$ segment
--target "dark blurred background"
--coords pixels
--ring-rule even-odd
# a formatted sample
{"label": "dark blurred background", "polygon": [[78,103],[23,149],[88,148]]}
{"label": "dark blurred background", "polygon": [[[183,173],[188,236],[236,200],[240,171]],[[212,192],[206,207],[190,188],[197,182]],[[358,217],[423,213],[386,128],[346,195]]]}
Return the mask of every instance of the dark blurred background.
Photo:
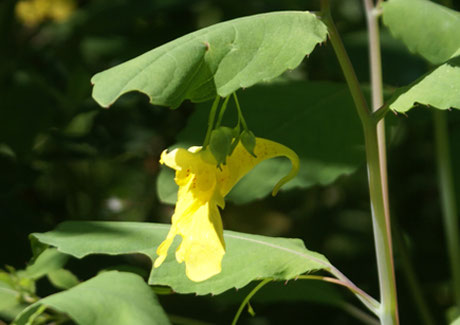
{"label": "dark blurred background", "polygon": [[[126,94],[109,109],[102,109],[92,100],[90,79],[92,75],[192,31],[220,21],[274,10],[319,10],[319,1],[281,0],[262,0],[238,2],[226,0],[105,0],[57,1],[58,13],[40,18],[26,9],[20,19],[15,0],[1,0],[0,8],[0,268],[9,265],[21,270],[31,258],[29,233],[49,231],[64,220],[115,220],[153,222],[168,222],[173,208],[158,201],[156,190],[156,179],[159,169],[158,162],[161,151],[172,144],[194,110],[194,105],[186,101],[178,110],[151,106],[144,95]],[[421,107],[411,111],[408,117],[396,116],[388,133],[389,178],[392,214],[399,238],[395,243],[398,289],[402,324],[421,324],[418,309],[411,295],[399,257],[404,246],[413,264],[422,290],[437,323],[444,323],[446,309],[453,304],[450,288],[448,260],[446,255],[436,174],[431,111]],[[267,235],[302,238],[310,249],[322,253],[362,288],[377,297],[378,291],[365,164],[354,175],[339,178],[333,185],[283,193],[278,196],[243,205],[228,204],[222,216],[227,229]],[[255,318],[244,313],[240,324],[360,324],[358,320],[343,310],[311,298],[287,299],[282,296],[253,303]],[[221,297],[203,297],[171,295],[159,298],[167,312],[174,315],[177,325],[194,318],[209,323],[230,323],[243,296],[236,299],[227,294]],[[366,32],[361,0],[333,1],[333,14],[360,79],[364,84],[369,81]],[[428,70],[427,63],[411,54],[383,28],[382,41],[384,80],[390,92],[393,87],[406,85]],[[301,67],[303,79],[344,81],[330,44],[317,49]],[[108,257],[72,261],[69,267],[82,279],[92,277],[99,269],[127,261]],[[454,168],[460,165],[460,111],[448,112]],[[300,284],[285,286],[285,292],[299,295]],[[340,290],[350,304],[361,307],[351,295]],[[52,291],[45,282],[39,293],[48,294]],[[460,171],[456,171],[457,189],[460,193]],[[146,270],[150,267],[141,261],[133,261]],[[459,3],[451,3],[458,11]],[[264,297],[264,288],[258,295]]]}

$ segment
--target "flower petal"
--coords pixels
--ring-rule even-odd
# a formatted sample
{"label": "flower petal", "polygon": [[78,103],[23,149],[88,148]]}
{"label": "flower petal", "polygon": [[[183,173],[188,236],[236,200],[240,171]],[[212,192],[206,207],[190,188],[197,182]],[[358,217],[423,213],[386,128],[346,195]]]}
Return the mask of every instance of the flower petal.
{"label": "flower petal", "polygon": [[172,225],[167,237],[157,249],[157,253],[159,256],[154,263],[155,268],[159,267],[165,259],[175,236],[180,234],[182,241],[176,252],[176,258],[179,263],[185,262],[186,268],[186,274],[189,279],[196,282],[203,281],[221,272],[221,265],[222,259],[225,253],[225,245],[223,237],[223,228],[219,211],[215,202],[212,201],[202,205],[197,205],[196,202],[184,209],[184,205],[179,203],[173,216]]}
{"label": "flower petal", "polygon": [[154,264],[154,268],[156,268],[160,266],[164,261],[166,259],[169,248],[171,245],[175,236],[176,236],[177,232],[174,226],[171,226],[171,227],[166,239],[160,244],[156,251],[157,255],[159,255],[159,257],[155,260]]}
{"label": "flower petal", "polygon": [[182,236],[183,240],[176,252],[176,258],[179,263],[185,262],[186,268],[186,274],[189,279],[196,282],[203,281],[221,272],[221,262],[225,252],[225,246],[223,236],[223,229],[219,211],[215,203],[211,202],[200,206],[199,208],[189,215],[181,217],[177,224],[178,234]]}
{"label": "flower petal", "polygon": [[280,180],[275,186],[272,194],[276,195],[280,187],[293,178],[297,174],[299,167],[299,159],[297,155],[294,151],[283,145],[276,142],[261,138],[256,138],[256,144],[254,150],[256,157],[253,156],[239,143],[233,152],[232,155],[227,158],[227,163],[218,174],[218,180],[220,184],[220,189],[222,196],[225,196],[242,177],[258,164],[267,159],[282,156],[289,158],[292,164],[292,168],[289,174]]}
{"label": "flower petal", "polygon": [[204,158],[204,153],[192,148],[195,152],[188,151],[184,149],[176,149],[168,153],[164,151],[161,158],[161,162],[176,170],[176,182],[179,186],[178,197],[172,221],[171,229],[166,239],[157,250],[158,257],[154,264],[155,267],[159,267],[166,257],[168,250],[176,234],[182,236],[182,241],[176,252],[176,258],[179,263],[185,262],[187,278],[197,282],[205,280],[221,271],[221,262],[226,249],[223,238],[223,228],[218,206],[224,206],[224,199],[216,190],[216,174],[218,169],[214,162],[210,162]]}
{"label": "flower petal", "polygon": [[160,163],[165,165],[175,170],[182,170],[186,166],[190,165],[192,161],[196,159],[193,153],[183,148],[177,148],[171,151],[165,150],[161,153]]}

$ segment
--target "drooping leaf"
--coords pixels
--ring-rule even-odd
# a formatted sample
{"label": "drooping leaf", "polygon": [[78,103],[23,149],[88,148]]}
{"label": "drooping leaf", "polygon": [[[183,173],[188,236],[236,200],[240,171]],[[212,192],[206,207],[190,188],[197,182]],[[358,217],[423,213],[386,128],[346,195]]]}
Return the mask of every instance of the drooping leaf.
{"label": "drooping leaf", "polygon": [[230,152],[233,135],[234,131],[230,128],[222,126],[212,131],[210,139],[209,148],[211,151],[217,162],[217,165],[225,164],[227,156]]}
{"label": "drooping leaf", "polygon": [[[316,185],[326,185],[336,180],[338,176],[351,174],[365,161],[364,148],[361,126],[350,95],[347,86],[343,84],[324,82],[296,82],[292,83],[274,83],[255,86],[238,94],[247,124],[256,136],[270,139],[288,146],[298,154],[300,159],[300,167],[299,174],[281,189],[287,189],[295,187],[307,188]],[[281,159],[271,159],[263,162],[242,179],[225,199],[238,203],[245,203],[268,195],[278,181],[288,173],[291,167],[289,161]],[[207,120],[209,103],[199,105],[189,120],[187,127],[178,135],[178,142],[174,147],[188,147],[192,145],[199,145],[205,136],[203,128]],[[177,187],[169,170],[163,167],[157,182],[159,197],[164,202],[174,204],[176,200]],[[224,125],[233,125],[237,122],[226,120]],[[225,116],[232,117],[231,108],[229,107]]]}
{"label": "drooping leaf", "polygon": [[177,107],[186,99],[196,102],[206,101],[218,95],[225,97],[240,88],[247,88],[261,81],[272,79],[289,69],[297,67],[306,55],[312,52],[315,46],[326,39],[327,29],[320,19],[308,12],[285,11],[262,14],[240,18],[211,26],[179,38],[131,60],[95,75],[91,80],[94,85],[93,97],[102,107],[107,107],[117,100],[122,94],[132,91],[144,92],[149,97],[152,104]]}
{"label": "drooping leaf", "polygon": [[[278,238],[261,236],[225,231],[224,236],[226,243],[226,255],[224,256],[221,273],[203,282],[193,282],[186,277],[184,264],[178,264],[175,259],[174,252],[179,242],[179,237],[175,240],[164,263],[158,268],[152,270],[149,279],[149,284],[170,286],[177,293],[218,294],[232,288],[240,288],[256,279],[271,277],[278,280],[287,280],[303,273],[321,269],[329,270],[330,264],[324,256],[306,249],[302,241],[298,239]],[[169,225],[146,223],[120,222],[67,222],[60,224],[54,231],[33,234],[39,241],[56,247],[61,251],[79,258],[92,254],[108,254],[112,255],[134,253],[146,254],[153,261],[156,257],[156,248],[164,239],[169,230]]]}
{"label": "drooping leaf", "polygon": [[93,325],[158,324],[170,324],[154,293],[141,277],[135,274],[115,271],[108,271],[100,274],[93,278],[66,291],[51,295],[40,300],[27,308],[18,316],[13,324],[18,325],[26,325],[28,320],[42,305],[65,313],[78,324],[85,325]]}
{"label": "drooping leaf", "polygon": [[451,58],[460,47],[460,13],[456,11],[452,10],[428,0],[390,0],[383,2],[383,22],[390,30],[395,37],[401,39],[411,51],[422,56],[433,64],[440,64]]}
{"label": "drooping leaf", "polygon": [[451,108],[460,109],[460,55],[449,60],[432,71],[421,77],[411,84],[397,90],[390,100],[390,108],[397,112],[405,112],[409,110],[418,103],[424,105],[431,106],[443,110]]}
{"label": "drooping leaf", "polygon": [[51,272],[62,268],[68,260],[69,256],[60,252],[54,248],[50,248],[45,250],[37,257],[35,261],[31,264],[23,271],[19,272],[20,276],[30,278],[35,280],[40,278],[46,275]]}
{"label": "drooping leaf", "polygon": [[241,134],[241,142],[244,147],[251,155],[255,156],[254,150],[256,143],[256,138],[253,132],[252,131],[244,130]]}

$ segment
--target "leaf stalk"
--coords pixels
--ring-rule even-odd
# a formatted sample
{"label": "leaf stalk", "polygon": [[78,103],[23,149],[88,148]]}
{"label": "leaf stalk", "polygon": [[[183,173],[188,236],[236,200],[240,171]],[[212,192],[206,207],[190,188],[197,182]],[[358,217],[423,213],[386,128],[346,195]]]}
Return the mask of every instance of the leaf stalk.
{"label": "leaf stalk", "polygon": [[[381,301],[379,316],[382,325],[394,325],[399,324],[399,320],[397,308],[396,283],[394,271],[393,252],[392,248],[386,163],[386,151],[384,127],[383,117],[377,118],[368,107],[359,83],[350,60],[341,40],[332,18],[328,0],[322,0],[322,18],[328,28],[330,40],[349,88],[363,126],[365,141],[369,187],[373,225],[375,247],[376,253]],[[372,90],[372,100],[374,111],[383,106],[381,63],[377,15],[374,15],[374,6],[371,0],[364,0],[369,31],[370,59]]]}
{"label": "leaf stalk", "polygon": [[214,122],[219,102],[220,102],[220,97],[216,96],[211,108],[208,121],[208,126],[204,142],[203,143],[203,149],[206,149],[210,141],[212,131],[214,127]]}

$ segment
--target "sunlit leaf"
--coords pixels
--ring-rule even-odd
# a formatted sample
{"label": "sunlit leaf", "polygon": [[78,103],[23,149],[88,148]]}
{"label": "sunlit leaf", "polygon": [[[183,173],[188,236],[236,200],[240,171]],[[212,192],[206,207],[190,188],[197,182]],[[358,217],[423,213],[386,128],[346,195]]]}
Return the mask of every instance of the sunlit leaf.
{"label": "sunlit leaf", "polygon": [[460,13],[456,11],[452,10],[428,0],[390,0],[383,2],[383,22],[390,30],[395,37],[401,39],[411,51],[422,56],[433,64],[439,64],[451,58],[460,47]]}
{"label": "sunlit leaf", "polygon": [[[223,259],[222,269],[221,273],[203,282],[194,282],[185,277],[185,264],[178,264],[175,259],[174,252],[179,242],[179,237],[175,241],[164,263],[158,268],[152,270],[149,279],[149,284],[170,286],[177,293],[218,294],[232,288],[240,288],[257,279],[271,277],[277,280],[286,280],[294,278],[298,275],[303,273],[321,269],[329,269],[330,265],[326,258],[320,254],[307,250],[301,240],[297,239],[280,238],[261,236],[225,231],[224,236],[226,243],[226,254]],[[66,222],[61,224],[53,231],[32,235],[42,242],[56,247],[61,251],[79,258],[92,254],[108,254],[112,255],[134,253],[146,254],[153,261],[156,257],[156,248],[164,239],[169,230],[169,225],[146,223],[120,222]]]}
{"label": "sunlit leaf", "polygon": [[68,290],[47,297],[40,300],[27,308],[18,316],[13,324],[18,325],[25,325],[33,314],[43,306],[65,313],[78,324],[85,325],[93,325],[160,324],[166,324],[170,323],[163,310],[159,304],[155,295],[148,285],[136,274],[114,271],[110,271],[101,274]]}
{"label": "sunlit leaf", "polygon": [[205,101],[218,95],[225,97],[240,88],[247,88],[259,82],[277,77],[286,70],[296,68],[306,55],[310,53],[318,43],[325,41],[327,32],[325,25],[314,15],[308,12],[287,11],[262,14],[236,19],[211,26],[179,38],[120,65],[95,75],[91,80],[94,85],[93,98],[102,106],[107,107],[117,100],[122,94],[132,91],[139,91],[148,95],[152,104],[177,107],[186,99],[196,102]]}
{"label": "sunlit leaf", "polygon": [[408,86],[398,89],[390,100],[390,108],[395,111],[400,112],[405,112],[409,110],[417,104],[426,105],[445,110],[445,109],[454,108],[460,109],[460,56],[456,56],[432,71],[424,75]]}

